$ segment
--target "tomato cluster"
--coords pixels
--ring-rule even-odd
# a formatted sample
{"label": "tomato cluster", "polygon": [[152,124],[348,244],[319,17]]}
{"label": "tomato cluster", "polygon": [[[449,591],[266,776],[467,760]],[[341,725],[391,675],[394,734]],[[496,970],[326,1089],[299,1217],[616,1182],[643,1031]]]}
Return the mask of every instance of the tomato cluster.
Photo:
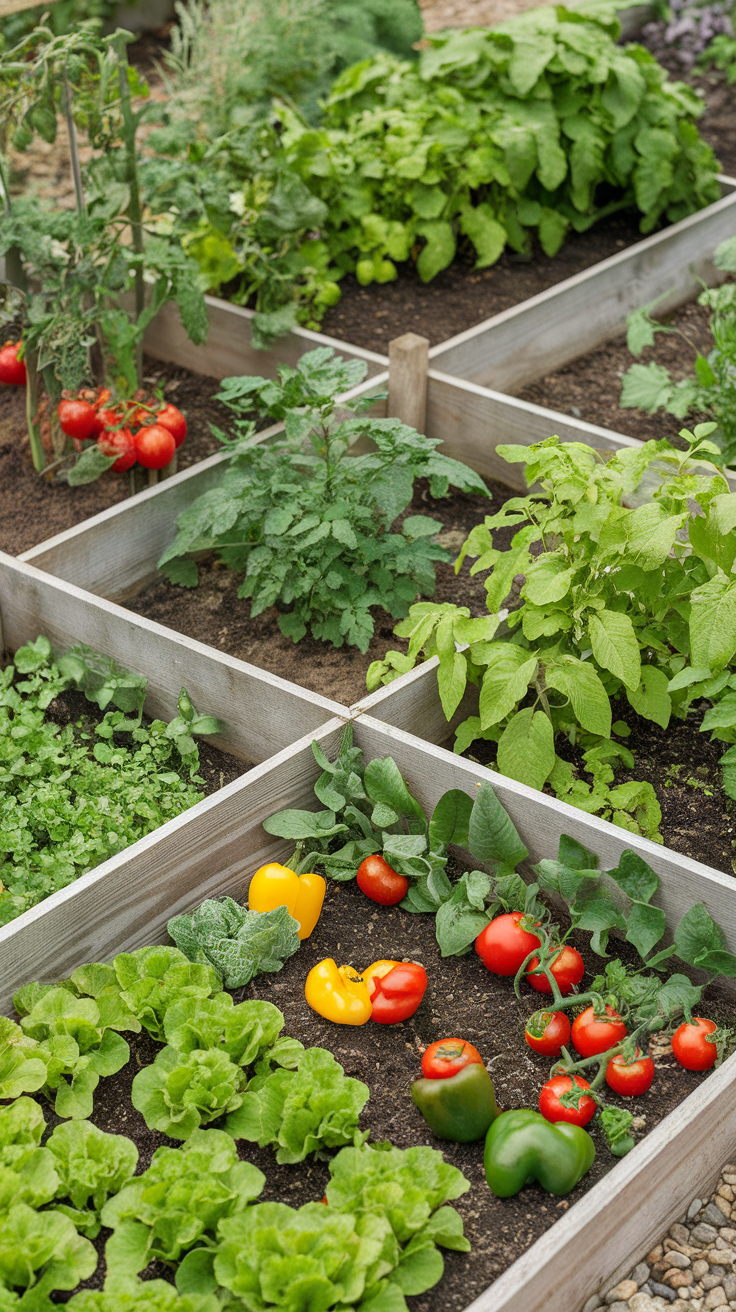
{"label": "tomato cluster", "polygon": [[183,414],[172,404],[136,399],[129,401],[112,401],[109,389],[83,389],[77,395],[66,397],[59,403],[58,412],[61,429],[81,448],[81,443],[94,439],[105,455],[118,456],[111,468],[118,473],[129,469],[137,462],[144,468],[158,470],[168,465],[187,435],[187,423]]}
{"label": "tomato cluster", "polygon": [[6,342],[0,350],[0,384],[15,386],[25,386],[27,377],[26,366],[22,359],[18,359],[22,343],[20,341],[15,343]]}

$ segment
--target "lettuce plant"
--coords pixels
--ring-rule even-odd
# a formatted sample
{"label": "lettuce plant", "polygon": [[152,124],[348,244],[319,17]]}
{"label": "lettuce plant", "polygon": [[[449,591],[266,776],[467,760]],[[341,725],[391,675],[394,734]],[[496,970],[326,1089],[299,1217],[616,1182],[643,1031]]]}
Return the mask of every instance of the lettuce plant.
{"label": "lettuce plant", "polygon": [[387,1145],[365,1145],[343,1148],[330,1162],[330,1181],[326,1190],[327,1203],[336,1210],[356,1213],[385,1213],[399,1243],[404,1244],[419,1234],[427,1234],[431,1218],[431,1234],[445,1236],[435,1240],[447,1247],[469,1252],[470,1244],[463,1236],[462,1220],[455,1209],[443,1205],[467,1192],[471,1185],[459,1169],[445,1162],[441,1152],[427,1146],[417,1146],[404,1150]]}
{"label": "lettuce plant", "polygon": [[369,1087],[361,1081],[345,1076],[342,1068],[329,1051],[317,1047],[305,1050],[296,1071],[282,1069],[255,1077],[242,1097],[238,1108],[230,1113],[225,1123],[225,1130],[236,1139],[242,1138],[257,1142],[262,1147],[270,1143],[275,1149],[278,1163],[296,1163],[305,1159],[310,1152],[343,1146],[359,1138],[358,1119],[369,1097]]}
{"label": "lettuce plant", "polygon": [[[274,1004],[259,1000],[248,1000],[235,1005],[230,993],[220,993],[210,999],[184,998],[171,1004],[166,1013],[164,1025],[166,1038],[169,1045],[184,1054],[199,1050],[214,1049],[225,1053],[234,1064],[243,1067],[254,1064],[277,1044],[284,1024],[283,1014]],[[303,1046],[296,1041],[287,1039],[281,1045],[284,1057],[292,1050],[296,1063]],[[283,1060],[280,1065],[290,1064],[288,1060]]]}
{"label": "lettuce plant", "polygon": [[26,1036],[21,1028],[6,1017],[0,1016],[0,1099],[18,1098],[21,1094],[38,1091],[45,1084],[47,1071],[46,1064],[38,1054],[36,1042]]}
{"label": "lettuce plant", "polygon": [[93,1094],[101,1077],[114,1074],[127,1063],[130,1053],[128,1045],[115,1031],[102,1023],[99,1007],[93,998],[79,998],[64,987],[56,987],[45,991],[21,1022],[22,1031],[37,1044],[32,1052],[46,1064],[46,1078],[42,1089],[49,1095],[55,1091],[54,1109],[60,1117],[80,1119],[90,1116],[93,1106]]}
{"label": "lettuce plant", "polygon": [[167,1008],[175,1001],[185,997],[208,998],[222,987],[220,976],[211,965],[190,962],[176,947],[153,946],[130,953],[118,954],[112,963],[123,1000],[153,1038],[161,1042],[165,1042],[164,1019]]}
{"label": "lettuce plant", "polygon": [[39,1144],[45,1128],[45,1120],[40,1106],[31,1098],[19,1097],[9,1106],[0,1108],[0,1217],[16,1204],[23,1203],[35,1209],[50,1203],[57,1193],[60,1182],[52,1154]]}
{"label": "lettuce plant", "polygon": [[143,1282],[136,1277],[108,1276],[103,1291],[84,1290],[72,1296],[67,1305],[71,1312],[220,1312],[221,1304],[218,1299],[210,1295],[181,1296],[171,1284],[164,1280],[157,1279]]}
{"label": "lettuce plant", "polygon": [[39,1212],[21,1201],[11,1207],[3,1217],[0,1226],[0,1307],[11,1309],[16,1305],[12,1294],[26,1294],[20,1306],[44,1311],[50,1307],[49,1296],[54,1290],[70,1290],[94,1273],[97,1265],[97,1254],[92,1244],[77,1233],[71,1219],[55,1210]]}
{"label": "lettuce plant", "polygon": [[184,1054],[170,1046],[165,1046],[158,1054],[153,1064],[138,1072],[133,1081],[131,1096],[133,1105],[143,1116],[148,1126],[176,1139],[187,1140],[199,1126],[206,1125],[240,1106],[246,1082],[242,1070],[219,1049],[195,1049]]}
{"label": "lettuce plant", "polygon": [[154,1153],[150,1167],[106,1203],[102,1210],[102,1224],[114,1230],[106,1246],[106,1262],[109,1275],[116,1278],[138,1273],[155,1257],[175,1265],[191,1247],[214,1238],[219,1220],[240,1212],[262,1192],[265,1182],[264,1174],[249,1162],[240,1162],[233,1139],[222,1131],[197,1129],[181,1148],[161,1147]]}
{"label": "lettuce plant", "polygon": [[222,974],[225,986],[232,989],[244,986],[260,973],[280,971],[285,960],[299,949],[298,924],[284,906],[263,913],[250,910],[229,897],[218,899],[207,899],[191,913],[184,913],[172,918],[166,926],[170,937],[190,961],[208,963]]}
{"label": "lettuce plant", "polygon": [[117,1193],[135,1172],[138,1161],[138,1150],[130,1139],[122,1135],[105,1133],[87,1120],[64,1123],[56,1127],[48,1140],[46,1150],[51,1155],[58,1177],[57,1198],[70,1199],[71,1207],[63,1203],[57,1204],[57,1210],[70,1217],[77,1229],[93,1240],[100,1231],[99,1214],[108,1197]]}

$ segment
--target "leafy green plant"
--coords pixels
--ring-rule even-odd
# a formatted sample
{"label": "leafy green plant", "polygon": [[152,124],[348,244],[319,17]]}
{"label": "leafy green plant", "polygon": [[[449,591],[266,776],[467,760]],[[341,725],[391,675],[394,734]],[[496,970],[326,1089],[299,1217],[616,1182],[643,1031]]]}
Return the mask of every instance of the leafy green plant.
{"label": "leafy green plant", "polygon": [[216,1049],[225,1052],[231,1061],[242,1067],[258,1064],[265,1058],[267,1068],[272,1060],[283,1066],[297,1065],[304,1047],[301,1043],[285,1036],[280,1038],[284,1023],[283,1014],[273,1003],[254,999],[234,1004],[230,993],[220,993],[210,999],[184,998],[169,1005],[165,1017],[165,1033],[168,1044],[184,1054],[197,1050]]}
{"label": "leafy green plant", "polygon": [[215,1297],[204,1295],[180,1296],[168,1281],[159,1279],[142,1281],[136,1277],[119,1275],[106,1277],[104,1291],[83,1290],[77,1293],[68,1301],[72,1312],[219,1312],[221,1305]]}
{"label": "leafy green plant", "polygon": [[105,1254],[109,1276],[116,1278],[134,1275],[155,1258],[174,1265],[192,1247],[214,1236],[218,1222],[245,1209],[261,1192],[265,1184],[264,1174],[249,1162],[240,1162],[233,1139],[220,1130],[196,1130],[180,1148],[161,1147],[155,1151],[149,1168],[133,1180],[105,1204],[102,1211],[102,1223],[113,1230]]}
{"label": "leafy green plant", "polygon": [[152,946],[116,956],[110,969],[117,982],[121,998],[152,1037],[159,1042],[165,1042],[165,1019],[168,1007],[186,998],[206,999],[219,994],[221,979],[219,974],[210,964],[192,963],[176,948],[165,946]]}
{"label": "leafy green plant", "polygon": [[727,83],[732,84],[736,81],[736,36],[720,33],[714,37],[700,56],[697,62],[699,68],[714,66],[720,71],[725,73]]}
{"label": "leafy green plant", "polygon": [[434,1286],[443,1274],[444,1263],[437,1246],[468,1252],[462,1220],[454,1208],[442,1205],[467,1191],[469,1183],[459,1170],[444,1163],[441,1154],[430,1148],[399,1150],[386,1144],[343,1149],[330,1163],[331,1178],[325,1203],[310,1203],[296,1210],[280,1203],[259,1203],[219,1222],[216,1241],[188,1253],[175,1275],[177,1288],[184,1292],[205,1294],[222,1288],[263,1308],[295,1306],[303,1282],[308,1279],[311,1298],[320,1300],[320,1306],[359,1307],[366,1312],[388,1308],[406,1312],[405,1295],[417,1295]]}
{"label": "leafy green plant", "polygon": [[116,1073],[127,1063],[130,1053],[128,1045],[120,1035],[103,1021],[96,1000],[89,998],[77,997],[65,987],[47,989],[21,1021],[21,1028],[28,1037],[37,1042],[33,1051],[46,1065],[46,1078],[42,1088],[50,1096],[54,1093],[53,1106],[58,1116],[82,1120],[90,1115],[93,1108],[93,1095],[100,1078]]}
{"label": "leafy green plant", "polygon": [[0,1297],[8,1309],[18,1306],[41,1309],[51,1306],[49,1295],[56,1290],[70,1290],[93,1274],[97,1265],[97,1253],[89,1240],[77,1234],[72,1221],[60,1212],[52,1209],[38,1212],[24,1203],[17,1203],[3,1216],[0,1228]]}
{"label": "leafy green plant", "polygon": [[208,1124],[240,1106],[246,1081],[241,1068],[231,1061],[225,1052],[217,1048],[194,1049],[184,1053],[168,1045],[157,1054],[153,1064],[142,1069],[133,1080],[131,1095],[133,1105],[143,1116],[148,1127],[176,1139],[187,1140],[195,1130]]}
{"label": "leafy green plant", "polygon": [[117,1193],[135,1172],[138,1161],[138,1151],[134,1143],[124,1135],[105,1133],[87,1120],[64,1123],[56,1127],[47,1142],[47,1150],[52,1156],[59,1182],[56,1197],[70,1199],[71,1206],[60,1203],[56,1208],[73,1221],[78,1230],[93,1240],[100,1232],[99,1214],[108,1197]]}
{"label": "leafy green plant", "polygon": [[340,1147],[359,1138],[358,1118],[369,1097],[368,1085],[347,1076],[330,1052],[320,1048],[308,1048],[300,1057],[297,1071],[283,1069],[255,1076],[250,1082],[237,1108],[228,1115],[224,1129],[236,1139],[242,1138],[257,1142],[261,1147],[271,1144],[276,1150],[276,1160],[280,1163],[296,1163],[304,1160],[308,1154],[322,1149]]}
{"label": "leafy green plant", "polygon": [[[704,288],[697,301],[711,310],[710,326],[715,345],[706,358],[693,346],[695,377],[674,381],[666,368],[654,362],[633,365],[622,375],[621,407],[638,407],[651,414],[662,410],[681,419],[693,410],[708,415],[717,425],[711,436],[721,449],[724,464],[731,464],[736,458],[736,285],[732,281],[717,288]],[[640,355],[643,349],[655,343],[657,333],[676,333],[690,343],[686,334],[676,328],[656,322],[649,313],[657,306],[655,302],[628,315],[627,345],[634,356]],[[736,273],[736,237],[719,244],[714,256],[715,267],[725,272]]]}
{"label": "leafy green plant", "polygon": [[221,973],[226,988],[240,988],[261,973],[279,971],[285,960],[299,949],[298,924],[284,906],[265,913],[250,910],[228,897],[220,899],[207,899],[191,913],[182,913],[168,921],[167,930],[176,945],[190,961],[208,963]]}
{"label": "leafy green plant", "polygon": [[[171,581],[189,587],[197,584],[198,567],[191,553],[212,549],[232,569],[246,571],[237,596],[252,599],[251,617],[278,604],[280,631],[297,642],[307,633],[340,648],[345,642],[366,651],[375,627],[371,608],[379,605],[395,617],[405,614],[418,591],[431,596],[435,586],[434,561],[449,559],[448,552],[431,540],[442,524],[421,514],[406,517],[399,532],[391,532],[392,525],[411,500],[415,478],[428,476],[433,496],[445,495],[450,485],[488,495],[482,479],[467,467],[436,452],[437,440],[425,438],[396,419],[371,419],[364,415],[376,398],[336,399],[366,376],[363,361],[340,361],[329,347],[304,354],[295,369],[280,366],[278,384],[260,378],[226,379],[219,397],[235,415],[235,437],[224,442],[231,462],[219,487],[206,492],[178,516],[176,537],[158,562]],[[253,439],[252,408],[254,402],[285,413],[285,434],[266,445]],[[370,439],[376,449],[364,455],[348,456],[349,446],[359,438]]]}
{"label": "leafy green plant", "polygon": [[[455,568],[468,556],[478,557],[470,573],[486,572],[487,605],[496,629],[514,576],[525,575],[519,605],[507,616],[506,635],[495,638],[462,608],[421,603],[395,631],[409,640],[408,655],[392,653],[369,668],[368,685],[374,687],[414,664],[420,653],[438,657],[439,693],[448,719],[455,713],[469,681],[479,685],[479,712],[460,724],[454,750],[465,751],[477,738],[497,742],[497,770],[539,789],[548,784],[560,798],[622,826],[658,838],[659,807],[651,785],[634,781],[612,786],[615,766],[634,767],[633,755],[619,739],[629,731],[623,719],[612,725],[611,696],[625,697],[634,712],[666,729],[672,715],[684,719],[695,702],[711,701],[700,728],[726,744],[736,743],[736,612],[730,571],[736,551],[734,493],[710,462],[721,454],[709,437],[713,424],[682,432],[689,449],[677,452],[666,442],[650,442],[604,459],[584,445],[551,439],[531,447],[498,447],[505,460],[524,464],[529,485],[539,480],[543,491],[507,501],[501,511],[470,532]],[[563,738],[583,752],[583,769],[592,772],[591,786],[557,750]],[[725,792],[734,794],[732,746],[721,759]],[[502,527],[518,527],[509,550],[494,547],[493,531]],[[641,486],[652,498],[632,507],[627,504]]]}

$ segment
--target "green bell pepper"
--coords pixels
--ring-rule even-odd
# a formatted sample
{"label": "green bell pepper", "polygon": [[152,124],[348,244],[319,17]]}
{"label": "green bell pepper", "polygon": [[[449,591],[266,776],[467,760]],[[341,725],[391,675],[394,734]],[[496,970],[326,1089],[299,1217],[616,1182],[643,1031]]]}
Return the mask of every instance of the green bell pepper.
{"label": "green bell pepper", "polygon": [[475,1062],[466,1066],[455,1075],[448,1078],[419,1078],[412,1086],[413,1101],[434,1133],[440,1138],[460,1143],[471,1142],[482,1138],[498,1115],[492,1082],[483,1064]]}
{"label": "green bell pepper", "polygon": [[595,1147],[589,1134],[583,1128],[564,1122],[550,1123],[540,1113],[526,1109],[503,1112],[491,1125],[486,1138],[484,1162],[487,1181],[493,1193],[500,1198],[517,1194],[525,1184],[536,1181],[547,1191],[556,1195],[568,1194],[592,1165],[595,1155]]}

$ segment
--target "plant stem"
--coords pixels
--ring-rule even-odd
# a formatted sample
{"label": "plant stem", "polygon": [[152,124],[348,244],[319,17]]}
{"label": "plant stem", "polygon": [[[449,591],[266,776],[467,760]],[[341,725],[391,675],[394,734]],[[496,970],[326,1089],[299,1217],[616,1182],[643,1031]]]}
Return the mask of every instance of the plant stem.
{"label": "plant stem", "polygon": [[72,95],[65,66],[63,76],[63,105],[68,132],[71,166],[74,185],[77,212],[82,217],[86,217],[86,205],[84,195],[76,129],[72,112]]}
{"label": "plant stem", "polygon": [[[137,324],[144,308],[145,288],[143,274],[143,259],[144,251],[142,213],[137,167],[136,148],[136,127],[131,104],[125,34],[119,31],[111,41],[117,58],[122,120],[122,133],[125,145],[127,165],[127,180],[130,190],[130,199],[127,213],[131,224],[134,252],[136,257],[135,270],[135,300],[134,319]],[[142,337],[139,336],[136,346],[136,372],[138,388],[142,385],[143,349]]]}
{"label": "plant stem", "polygon": [[40,426],[37,419],[39,404],[39,390],[38,355],[36,349],[26,349],[24,357],[26,368],[26,419],[33,464],[37,473],[42,474],[45,468],[45,453],[41,439]]}

